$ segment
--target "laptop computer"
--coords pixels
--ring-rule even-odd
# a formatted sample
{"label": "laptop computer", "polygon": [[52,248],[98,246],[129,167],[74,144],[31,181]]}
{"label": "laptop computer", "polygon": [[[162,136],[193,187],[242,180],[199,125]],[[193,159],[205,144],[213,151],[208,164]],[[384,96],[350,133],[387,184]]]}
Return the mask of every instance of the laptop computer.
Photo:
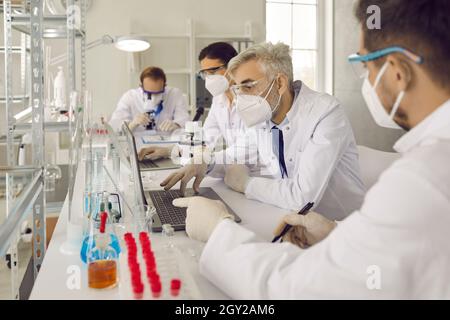
{"label": "laptop computer", "polygon": [[[136,195],[138,203],[144,205],[153,204],[156,209],[156,214],[153,219],[152,228],[152,232],[161,232],[163,224],[169,224],[177,231],[185,230],[186,208],[179,208],[172,205],[173,198],[174,199],[182,197],[180,190],[172,190],[166,191],[162,190],[148,191],[144,191],[139,168],[137,164],[138,162],[137,150],[135,145],[134,136],[127,134],[128,139],[128,143],[130,143],[131,149],[130,161],[132,168],[133,177],[138,191]],[[200,188],[198,196],[202,196],[214,200],[222,200],[220,196],[211,188]],[[241,221],[240,217],[224,202],[225,205],[229,213],[233,215],[236,222],[240,223]],[[124,130],[129,130],[128,126],[125,122],[124,126]],[[193,193],[193,190],[187,190],[187,193]]]}
{"label": "laptop computer", "polygon": [[[154,160],[148,159],[144,159],[141,161],[137,158],[139,169],[142,171],[153,171],[160,170],[177,169],[182,166],[173,162],[170,158],[166,158]],[[129,141],[133,140],[136,151],[137,151],[136,140],[132,132],[126,123],[123,124],[123,130]]]}

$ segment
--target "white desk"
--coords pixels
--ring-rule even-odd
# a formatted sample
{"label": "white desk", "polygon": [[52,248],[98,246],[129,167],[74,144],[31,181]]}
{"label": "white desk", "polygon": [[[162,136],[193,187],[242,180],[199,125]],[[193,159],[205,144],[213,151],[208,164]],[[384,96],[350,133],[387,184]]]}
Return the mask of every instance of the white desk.
{"label": "white desk", "polygon": [[[108,290],[95,290],[87,287],[87,280],[86,267],[82,262],[78,254],[74,255],[64,255],[59,249],[66,239],[66,232],[68,200],[66,199],[40,271],[33,288],[30,299],[114,299],[120,299],[118,287]],[[248,200],[242,195],[231,190],[224,184],[222,180],[207,178],[203,181],[202,186],[213,188],[222,198],[242,219],[242,225],[255,232],[264,239],[271,240],[273,230],[286,211],[259,202]],[[227,299],[229,298],[199,273],[198,268],[198,261],[204,244],[188,238],[185,232],[177,232],[175,239],[175,244],[181,246],[191,253],[188,263],[188,267],[204,299]],[[66,283],[73,272],[69,274],[67,270],[72,266],[78,266],[81,271],[81,288],[70,290]],[[80,164],[78,171],[74,194],[78,196],[74,200],[75,207],[81,208],[83,188],[80,183],[84,178],[84,174]],[[153,172],[154,178],[149,189],[160,189],[159,182],[170,173],[167,171]],[[122,179],[128,179],[128,169],[121,164],[121,171]],[[152,234],[152,242],[158,241],[160,234]],[[131,188],[125,188],[129,193]],[[128,199],[132,198],[126,195]]]}

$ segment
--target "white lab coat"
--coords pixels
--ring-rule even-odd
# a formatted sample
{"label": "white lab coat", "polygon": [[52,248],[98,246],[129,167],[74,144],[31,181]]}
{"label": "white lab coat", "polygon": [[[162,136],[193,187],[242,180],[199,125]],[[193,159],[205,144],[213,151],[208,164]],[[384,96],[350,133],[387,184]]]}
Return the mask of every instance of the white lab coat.
{"label": "white lab coat", "polygon": [[221,222],[214,231],[203,252],[200,262],[200,272],[231,297],[237,299],[450,299],[450,247],[448,238],[450,226],[450,102],[449,101],[399,140],[394,149],[402,153],[402,157],[383,173],[378,182],[368,193],[361,209],[355,212],[342,222],[337,227],[325,240],[304,251],[291,244],[272,244],[258,240],[255,234],[228,220]]}
{"label": "white lab coat", "polygon": [[235,107],[235,101],[232,102],[232,105],[230,109],[230,102],[225,93],[213,98],[211,107],[203,126],[203,130],[204,140],[206,144],[211,150],[214,149],[219,138],[222,137],[227,145],[232,145],[236,143],[236,138],[239,134],[241,132],[245,131],[245,127]]}
{"label": "white lab coat", "polygon": [[[139,114],[147,112],[146,108],[146,104],[150,103],[143,91],[142,88],[128,90],[120,99],[116,109],[112,115],[109,123],[114,130],[120,131],[123,121],[131,121]],[[188,105],[186,99],[180,90],[176,88],[166,87],[163,97],[163,111],[155,118],[157,128],[165,120],[171,120],[183,127],[184,127],[185,122],[189,120]],[[146,129],[142,126],[139,126],[135,131],[143,131]]]}
{"label": "white lab coat", "polygon": [[[246,128],[237,111],[235,104],[235,100],[232,101],[232,105],[230,109],[230,102],[225,93],[213,98],[212,104],[210,110],[203,126],[203,139],[210,150],[214,150],[214,158],[217,162],[222,163],[225,161],[228,147],[236,144],[239,137],[246,135]],[[215,170],[208,175],[218,178],[222,178],[225,173],[223,166],[216,166]],[[221,136],[224,140],[225,144],[224,148],[220,148],[217,144]]]}
{"label": "white lab coat", "polygon": [[309,202],[315,202],[315,209],[331,219],[339,221],[361,206],[366,191],[360,176],[358,153],[352,129],[343,109],[335,98],[329,95],[313,91],[299,81],[294,83],[295,96],[292,108],[287,114],[285,120],[277,127],[283,132],[284,140],[284,157],[289,178],[282,179],[278,159],[272,150],[272,136],[271,129],[273,125],[270,121],[247,131],[247,137],[238,140],[238,146],[229,147],[228,152],[242,159],[244,149],[251,154],[246,157],[255,163],[254,155],[257,151],[258,164],[261,168],[260,174],[264,177],[251,177],[244,194],[249,199],[256,200],[290,210],[299,210]]}

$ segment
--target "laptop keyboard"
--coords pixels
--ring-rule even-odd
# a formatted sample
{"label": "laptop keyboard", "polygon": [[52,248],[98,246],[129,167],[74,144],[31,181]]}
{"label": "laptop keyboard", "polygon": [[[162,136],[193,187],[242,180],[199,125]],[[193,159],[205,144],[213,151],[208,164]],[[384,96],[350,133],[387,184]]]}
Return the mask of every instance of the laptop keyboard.
{"label": "laptop keyboard", "polygon": [[149,159],[145,159],[139,162],[139,167],[144,168],[158,168],[157,164],[153,161]]}
{"label": "laptop keyboard", "polygon": [[181,225],[185,225],[186,213],[186,208],[180,208],[172,206],[172,201],[177,198],[181,198],[181,194],[180,190],[171,190],[167,191],[151,191],[150,194],[151,199],[156,209],[162,225],[167,224],[171,224],[172,226]]}

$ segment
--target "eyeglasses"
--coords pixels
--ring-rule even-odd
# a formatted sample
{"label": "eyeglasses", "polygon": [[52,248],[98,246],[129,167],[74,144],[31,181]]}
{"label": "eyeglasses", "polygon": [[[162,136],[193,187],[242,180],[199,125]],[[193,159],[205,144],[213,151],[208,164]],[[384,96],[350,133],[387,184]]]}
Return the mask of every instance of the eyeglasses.
{"label": "eyeglasses", "polygon": [[165,91],[165,89],[163,89],[159,91],[148,91],[144,89],[143,88],[143,92],[149,95],[154,95],[163,94]]}
{"label": "eyeglasses", "polygon": [[348,57],[348,61],[351,63],[356,74],[361,78],[367,75],[366,62],[373,61],[393,53],[400,53],[404,55],[414,62],[418,64],[424,63],[424,58],[408,50],[398,46],[394,46],[372,52],[365,55],[362,55],[358,53],[353,54]]}
{"label": "eyeglasses", "polygon": [[150,100],[154,94],[155,95],[164,94],[165,90],[165,88],[161,89],[163,90],[157,91],[148,91],[144,89],[142,85],[141,84],[141,88],[143,92],[143,93],[148,97],[146,98]]}
{"label": "eyeglasses", "polygon": [[226,65],[222,65],[220,66],[214,67],[206,69],[201,70],[197,73],[199,77],[203,80],[205,80],[207,75],[213,75],[217,73],[217,71],[218,71],[227,67]]}
{"label": "eyeglasses", "polygon": [[273,81],[270,81],[270,84],[264,89],[260,92],[259,93],[257,89],[262,82],[266,78],[261,78],[261,79],[240,84],[232,85],[230,88],[232,92],[235,96],[242,95],[260,95],[264,93]]}

